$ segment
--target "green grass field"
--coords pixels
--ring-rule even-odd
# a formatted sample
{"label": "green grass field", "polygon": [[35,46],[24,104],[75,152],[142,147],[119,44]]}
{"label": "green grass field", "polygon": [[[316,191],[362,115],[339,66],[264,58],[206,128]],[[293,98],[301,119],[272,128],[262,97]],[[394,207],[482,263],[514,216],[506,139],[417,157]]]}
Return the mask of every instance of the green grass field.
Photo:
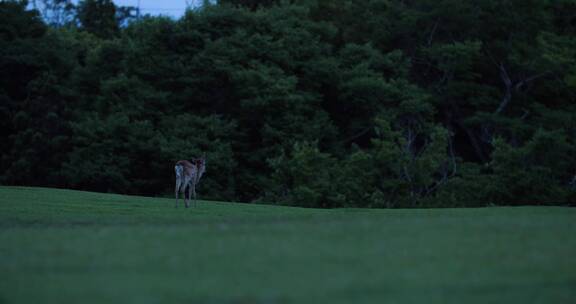
{"label": "green grass field", "polygon": [[388,210],[350,209],[324,210],[233,203],[201,202],[198,208],[174,208],[172,200],[40,188],[0,187],[0,303],[347,303],[576,303],[576,208],[534,207],[463,209]]}

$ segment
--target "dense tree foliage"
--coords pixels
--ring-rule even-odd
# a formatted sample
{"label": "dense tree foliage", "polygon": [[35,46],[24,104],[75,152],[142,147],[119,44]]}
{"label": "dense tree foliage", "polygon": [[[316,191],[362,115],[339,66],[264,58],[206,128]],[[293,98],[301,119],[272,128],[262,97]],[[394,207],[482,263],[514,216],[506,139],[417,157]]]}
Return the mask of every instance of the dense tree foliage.
{"label": "dense tree foliage", "polygon": [[431,0],[400,1],[378,0],[223,1],[188,10],[181,19],[146,16],[126,22],[130,8],[118,8],[109,0],[86,0],[73,7],[65,0],[67,13],[73,12],[73,21],[54,25],[22,1],[0,1],[0,112],[1,136],[0,182],[4,184],[47,186],[148,195],[168,195],[173,189],[173,162],[207,153],[207,172],[199,190],[204,199],[259,201],[310,207],[416,207],[483,206],[493,204],[551,204],[575,202],[576,144],[576,2],[572,0],[485,0],[477,1]]}

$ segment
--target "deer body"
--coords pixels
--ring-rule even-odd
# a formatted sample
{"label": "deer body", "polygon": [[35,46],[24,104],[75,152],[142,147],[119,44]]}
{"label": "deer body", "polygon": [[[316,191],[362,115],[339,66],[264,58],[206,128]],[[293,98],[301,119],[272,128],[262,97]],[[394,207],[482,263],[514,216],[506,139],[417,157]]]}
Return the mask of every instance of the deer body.
{"label": "deer body", "polygon": [[[189,206],[189,202],[193,194],[194,200],[194,205],[197,205],[196,198],[196,186],[201,178],[205,171],[205,163],[206,165],[205,157],[197,159],[193,159],[192,161],[184,160],[177,161],[175,165],[176,182],[175,191],[176,203],[176,207],[178,207],[178,200],[179,192],[183,193],[185,206],[187,209]],[[185,191],[187,187],[189,192],[188,201],[186,200]]]}

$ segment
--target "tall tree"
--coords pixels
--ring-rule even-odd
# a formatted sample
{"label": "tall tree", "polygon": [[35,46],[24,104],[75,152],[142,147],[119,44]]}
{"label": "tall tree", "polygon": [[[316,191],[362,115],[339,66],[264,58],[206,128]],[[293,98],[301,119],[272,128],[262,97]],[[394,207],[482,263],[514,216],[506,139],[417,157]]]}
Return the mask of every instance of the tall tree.
{"label": "tall tree", "polygon": [[69,147],[67,140],[69,134],[66,104],[67,96],[67,82],[76,64],[74,51],[58,33],[47,28],[42,21],[37,11],[27,11],[25,2],[6,1],[0,3],[0,98],[1,128],[0,139],[3,145],[0,169],[3,173],[2,180],[8,183],[35,185],[59,185],[63,182],[59,174],[59,165],[64,159],[65,154]]}
{"label": "tall tree", "polygon": [[116,14],[118,10],[112,0],[84,0],[79,2],[78,7],[78,18],[82,28],[87,31],[101,38],[110,38],[119,35],[120,29]]}

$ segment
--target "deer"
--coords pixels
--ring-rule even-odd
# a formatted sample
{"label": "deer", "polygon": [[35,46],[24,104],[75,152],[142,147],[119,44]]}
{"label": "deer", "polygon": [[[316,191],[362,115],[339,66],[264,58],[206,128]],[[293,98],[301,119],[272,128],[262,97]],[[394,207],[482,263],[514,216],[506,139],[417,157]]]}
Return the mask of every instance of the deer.
{"label": "deer", "polygon": [[[184,203],[186,208],[188,208],[192,194],[194,198],[194,206],[197,206],[196,193],[196,187],[205,171],[206,163],[206,158],[204,154],[201,158],[194,158],[190,161],[186,160],[180,160],[176,162],[175,167],[176,181],[175,192],[176,202],[175,207],[178,207],[179,192],[183,194]],[[188,186],[189,193],[187,202],[186,198],[185,191]]]}

